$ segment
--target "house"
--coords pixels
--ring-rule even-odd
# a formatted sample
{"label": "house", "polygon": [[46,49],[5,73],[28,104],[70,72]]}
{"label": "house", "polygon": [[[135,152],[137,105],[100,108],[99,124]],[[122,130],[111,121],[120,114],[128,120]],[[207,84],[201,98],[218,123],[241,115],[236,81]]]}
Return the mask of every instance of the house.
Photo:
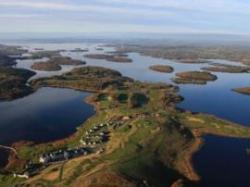
{"label": "house", "polygon": [[105,136],[104,132],[100,132],[99,135],[103,137],[104,136]]}
{"label": "house", "polygon": [[125,116],[121,119],[125,121],[127,120],[130,120],[130,116]]}
{"label": "house", "polygon": [[16,179],[16,177],[28,179],[29,178],[32,176],[36,175],[41,170],[42,166],[41,164],[28,164],[26,167],[25,171],[21,174],[18,174],[14,173],[13,175]]}
{"label": "house", "polygon": [[50,158],[52,161],[52,162],[64,160],[65,159],[64,155],[64,151],[60,150],[58,152],[50,153]]}
{"label": "house", "polygon": [[14,173],[13,176],[15,178],[19,177],[17,178],[23,178],[28,179],[30,177],[26,174],[18,174]]}
{"label": "house", "polygon": [[87,145],[87,142],[82,139],[81,138],[80,143],[85,146]]}
{"label": "house", "polygon": [[93,129],[95,130],[99,130],[99,127],[98,126],[94,126]]}
{"label": "house", "polygon": [[75,149],[61,150],[54,152],[53,152],[46,154],[41,155],[39,159],[39,162],[44,164],[45,163],[55,162],[67,160],[72,158],[77,157],[79,156],[88,154],[88,151],[84,148],[77,148]]}
{"label": "house", "polygon": [[45,163],[49,162],[50,157],[49,156],[48,154],[44,154],[40,156],[39,161],[41,163]]}
{"label": "house", "polygon": [[102,147],[101,149],[97,151],[97,154],[100,154],[104,152],[105,151]]}

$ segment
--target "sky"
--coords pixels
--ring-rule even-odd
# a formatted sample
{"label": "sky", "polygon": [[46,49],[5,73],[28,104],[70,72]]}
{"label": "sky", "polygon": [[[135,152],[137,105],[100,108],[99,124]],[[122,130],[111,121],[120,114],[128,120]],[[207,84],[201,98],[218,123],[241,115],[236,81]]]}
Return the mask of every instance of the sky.
{"label": "sky", "polygon": [[250,0],[0,0],[0,33],[14,33],[19,32],[48,33],[52,32],[57,33],[146,33],[159,33],[163,34],[172,33],[198,33],[205,34],[209,33],[213,34],[235,34],[250,35]]}

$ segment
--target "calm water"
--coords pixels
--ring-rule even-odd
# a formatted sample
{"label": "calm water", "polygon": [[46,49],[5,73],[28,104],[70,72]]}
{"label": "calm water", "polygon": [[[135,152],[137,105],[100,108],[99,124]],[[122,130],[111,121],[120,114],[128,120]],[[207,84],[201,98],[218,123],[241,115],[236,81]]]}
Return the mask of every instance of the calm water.
{"label": "calm water", "polygon": [[[250,74],[245,74],[214,73],[219,77],[217,81],[209,83],[205,86],[195,85],[180,85],[180,94],[186,99],[178,105],[180,107],[194,111],[207,113],[216,115],[222,118],[226,119],[246,125],[250,125],[250,97],[232,92],[231,88],[249,86],[250,82]],[[249,162],[250,156],[246,155],[245,149],[250,146],[250,140],[230,139],[218,137],[206,137],[206,144],[201,151],[196,154],[193,161],[196,169],[203,178],[201,186],[249,186],[250,181],[249,176],[250,171]],[[125,75],[141,81],[154,82],[163,82],[172,83],[171,79],[177,71],[178,72],[193,70],[200,70],[201,67],[209,65],[207,64],[187,64],[177,63],[172,61],[147,57],[134,53],[130,53],[129,57],[133,59],[133,64],[120,64],[98,60],[86,59],[88,64],[109,67],[120,71]],[[160,73],[149,70],[148,67],[155,64],[167,64],[175,68],[175,73],[168,74]],[[226,61],[214,60],[216,62],[226,63],[234,65],[235,63]],[[78,54],[71,54],[70,56],[79,59],[83,58]],[[228,175],[224,175],[226,169]],[[238,182],[241,181],[241,185],[234,182]],[[219,179],[218,176],[224,176]],[[232,163],[227,165],[227,162]]]}
{"label": "calm water", "polygon": [[206,136],[205,141],[206,145],[196,154],[195,154],[193,159],[195,164],[195,168],[202,177],[202,180],[200,186],[203,187],[250,187],[250,181],[249,177],[250,171],[250,155],[247,155],[246,148],[250,147],[250,140],[242,140],[233,138],[229,138],[212,136]]}
{"label": "calm water", "polygon": [[[30,137],[41,141],[43,138],[54,139],[65,136],[65,131],[58,127],[63,126],[69,134],[74,131],[77,125],[93,113],[93,108],[79,101],[83,98],[79,92],[73,91],[74,93],[65,100],[63,99],[56,102],[42,102],[42,107],[38,106],[34,113],[37,117],[32,121],[33,112],[31,112],[30,119],[23,116],[28,115],[28,109],[22,111],[24,104],[20,104],[18,99],[12,102],[20,109],[12,113],[5,112],[9,115],[6,119],[11,118],[10,122],[2,125],[0,133],[3,131],[8,132],[5,128],[9,129],[8,134],[3,132],[3,136],[7,141],[9,136],[13,131],[17,132],[25,137]],[[238,87],[250,86],[250,74],[215,73],[218,77],[217,81],[208,83],[207,85],[180,85],[180,94],[186,99],[178,106],[192,111],[213,114],[222,118],[246,125],[250,125],[250,97],[232,92],[231,89]],[[249,178],[250,169],[249,162],[250,156],[246,155],[245,149],[250,147],[250,140],[247,140],[207,136],[205,145],[194,157],[194,166],[203,178],[201,186],[249,186],[250,179]],[[172,83],[171,78],[173,78],[175,73],[184,71],[195,70],[200,70],[201,67],[207,66],[210,64],[183,64],[172,61],[143,56],[136,53],[130,53],[129,57],[133,59],[133,63],[120,63],[108,62],[104,60],[85,59],[83,54],[92,53],[101,53],[114,50],[106,47],[104,51],[95,51],[96,44],[60,44],[28,44],[24,46],[31,51],[35,48],[43,48],[47,50],[65,49],[69,50],[80,47],[89,49],[89,52],[63,52],[62,55],[71,57],[75,59],[86,60],[88,65],[95,65],[107,67],[120,71],[123,75],[128,76],[141,81]],[[174,73],[167,74],[152,71],[147,68],[155,64],[165,64],[170,65],[176,69]],[[32,78],[56,75],[69,71],[75,67],[65,66],[62,71],[56,72],[43,72],[37,71],[37,76]],[[36,96],[40,91],[30,96],[26,97],[26,102],[28,106],[38,102],[38,97],[33,99],[28,99]],[[24,67],[29,69],[35,61],[19,61],[17,67]],[[44,88],[47,96],[42,98],[53,100],[52,96],[55,90],[51,88]],[[20,124],[29,124],[18,130],[18,125],[15,125],[17,120],[22,122],[22,119],[27,122]],[[48,136],[48,133],[41,133],[39,139],[35,133],[39,131],[50,132],[57,132]],[[219,60],[212,60],[215,62],[225,63],[234,65],[234,62]],[[76,112],[67,116],[60,114],[72,112],[71,108]],[[2,110],[8,110],[6,106],[1,109],[1,102],[0,105],[0,121]],[[20,119],[15,118],[20,112]],[[79,118],[78,122],[75,118]],[[4,141],[2,137],[0,141]]]}
{"label": "calm water", "polygon": [[[76,44],[66,43],[54,44],[56,43],[50,44],[42,44],[31,43],[27,44],[17,44],[15,45],[20,45],[25,49],[26,49],[30,52],[37,52],[41,50],[34,50],[37,48],[47,50],[66,50],[66,52],[59,52],[64,56],[69,56],[74,58],[74,55],[78,56],[80,60],[86,60],[82,58],[85,54],[92,53],[101,53],[111,51],[113,51],[113,48],[106,47],[104,51],[96,50],[96,47],[100,46],[102,44]],[[17,65],[14,66],[17,68],[23,68],[31,70],[37,73],[36,74],[36,75],[31,78],[30,80],[43,77],[50,77],[56,75],[60,75],[63,73],[69,72],[70,71],[76,67],[80,67],[85,65],[73,66],[75,65],[61,65],[62,69],[59,71],[42,71],[34,70],[30,67],[36,62],[41,62],[46,61],[49,59],[47,58],[41,58],[43,59],[39,59],[31,60],[33,59],[23,60],[19,60],[17,61]],[[77,48],[86,49],[90,50],[88,51],[90,52],[71,52],[69,51]],[[23,54],[25,55],[29,55],[29,53],[27,54]]]}
{"label": "calm water", "polygon": [[84,103],[84,98],[88,96],[88,93],[68,89],[48,88],[41,88],[35,93],[23,98],[8,102],[0,102],[0,144],[10,144],[17,141],[22,140],[34,141],[38,143],[54,140],[66,137],[75,132],[77,126],[94,114],[94,108],[88,104]]}
{"label": "calm water", "polygon": [[250,97],[246,95],[239,94],[231,91],[233,88],[250,86],[250,74],[230,74],[216,73],[220,80],[210,83],[205,86],[181,86],[181,93],[185,98],[184,102],[183,102],[178,106],[194,111],[208,113],[213,114],[222,118],[226,119],[242,124],[249,126],[250,124]]}

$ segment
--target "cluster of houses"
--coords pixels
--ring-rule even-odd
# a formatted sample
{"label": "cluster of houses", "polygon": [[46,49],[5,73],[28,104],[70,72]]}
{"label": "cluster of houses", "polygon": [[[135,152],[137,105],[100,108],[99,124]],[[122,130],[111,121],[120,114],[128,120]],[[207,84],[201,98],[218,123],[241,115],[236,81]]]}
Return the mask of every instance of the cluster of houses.
{"label": "cluster of houses", "polygon": [[74,148],[76,149],[60,150],[54,152],[42,154],[39,159],[39,162],[45,164],[49,163],[62,161],[66,160],[80,156],[85,155],[86,155],[90,152],[85,148]]}
{"label": "cluster of houses", "polygon": [[59,150],[54,152],[43,154],[40,156],[39,161],[40,163],[35,164],[31,163],[28,163],[25,168],[24,172],[21,174],[14,173],[13,175],[16,179],[16,177],[20,178],[24,178],[28,179],[28,178],[37,174],[41,170],[47,167],[47,165],[53,163],[63,161],[77,157],[89,154],[89,151],[85,148],[81,147],[83,148],[79,148],[64,150]]}
{"label": "cluster of houses", "polygon": [[108,123],[102,123],[95,125],[87,131],[86,130],[85,135],[80,141],[80,142],[83,146],[83,147],[72,149],[64,150],[60,150],[53,152],[42,154],[39,159],[39,163],[45,164],[62,161],[74,158],[80,156],[89,154],[90,150],[89,148],[94,148],[98,145],[99,145],[108,141],[109,135],[109,130],[108,132],[106,128],[111,127],[115,129],[123,124],[118,122],[111,123],[107,122]]}
{"label": "cluster of houses", "polygon": [[108,128],[110,127],[113,129],[115,129],[119,127],[124,123],[121,122],[108,122],[106,123],[102,123],[94,125],[94,126],[87,131],[86,131],[84,135],[80,141],[80,143],[84,146],[93,148],[99,145],[108,141],[109,137],[109,133]]}
{"label": "cluster of houses", "polygon": [[91,148],[98,146],[96,145],[101,144],[107,141],[108,141],[109,131],[105,131],[105,129],[113,124],[111,123],[102,123],[100,124],[94,125],[92,128],[87,131],[86,131],[84,136],[80,141],[80,143],[84,146],[93,147]]}
{"label": "cluster of houses", "polygon": [[41,164],[35,164],[31,162],[29,163],[25,166],[25,170],[21,173],[23,174],[14,173],[13,176],[14,178],[18,177],[19,178],[23,178],[27,179],[32,176],[36,175],[40,171],[45,168],[45,166]]}
{"label": "cluster of houses", "polygon": [[23,174],[14,174],[14,177],[25,178],[29,178],[29,177],[34,175],[40,171],[43,168],[50,164],[75,158],[80,156],[87,155],[91,152],[95,152],[99,154],[105,151],[104,150],[103,146],[96,147],[99,145],[103,145],[102,144],[108,141],[109,135],[108,127],[109,128],[115,129],[119,127],[124,123],[120,122],[108,122],[106,123],[102,123],[95,125],[87,131],[85,133],[80,142],[82,145],[82,147],[78,148],[64,150],[60,150],[48,153],[42,154],[39,159],[39,164],[28,164]]}

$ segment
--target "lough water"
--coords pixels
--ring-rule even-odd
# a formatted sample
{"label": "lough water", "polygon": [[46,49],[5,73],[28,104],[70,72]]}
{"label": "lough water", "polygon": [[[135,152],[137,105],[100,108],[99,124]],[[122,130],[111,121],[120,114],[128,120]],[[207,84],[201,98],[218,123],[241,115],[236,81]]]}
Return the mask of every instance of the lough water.
{"label": "lough water", "polygon": [[[36,143],[41,143],[61,139],[70,135],[76,131],[76,127],[82,124],[87,119],[95,113],[93,106],[90,105],[84,102],[84,99],[90,94],[88,93],[67,89],[43,87],[38,90],[34,93],[28,96],[11,101],[4,102],[0,102],[0,145],[10,145],[15,142],[23,140],[24,141],[32,141]],[[6,150],[0,149],[0,167],[6,165],[8,153]]]}
{"label": "lough water", "polygon": [[[16,140],[24,138],[37,141],[45,141],[66,136],[74,131],[76,126],[82,122],[88,117],[94,113],[93,108],[82,102],[85,93],[65,89],[43,88],[38,92],[23,99],[12,101],[14,107],[7,103],[0,103],[0,142],[7,143]],[[202,112],[215,115],[222,118],[245,125],[250,125],[250,96],[247,96],[232,92],[231,89],[241,87],[250,86],[250,74],[215,73],[218,77],[217,81],[208,83],[207,85],[179,85],[180,89],[180,94],[186,99],[177,106],[196,112]],[[202,177],[201,186],[211,186],[216,187],[222,186],[233,187],[250,186],[250,156],[246,154],[246,148],[250,148],[250,140],[246,140],[211,136],[205,136],[206,145],[195,155],[193,161],[195,168]],[[140,81],[172,83],[171,79],[173,78],[175,73],[185,71],[198,70],[202,67],[210,65],[208,64],[185,64],[167,60],[143,56],[136,53],[130,53],[129,57],[133,59],[133,63],[120,63],[108,62],[104,60],[86,59],[83,56],[88,53],[102,53],[114,50],[111,48],[107,48],[103,51],[96,51],[97,44],[68,43],[52,44],[25,44],[24,46],[31,51],[35,48],[43,48],[47,50],[53,50],[62,49],[71,50],[75,48],[88,48],[90,52],[72,52],[68,51],[61,53],[75,59],[86,60],[88,65],[95,65],[107,67],[120,71],[123,75],[128,76]],[[173,66],[176,72],[167,74],[151,71],[148,67],[155,64],[165,64]],[[62,71],[56,72],[44,72],[36,71],[37,75],[33,78],[57,75],[69,71],[75,67],[65,66]],[[23,67],[29,69],[35,61],[19,61],[16,67]],[[233,62],[218,60],[212,61],[230,64],[236,64]],[[2,121],[1,118],[4,110],[5,119],[8,123]],[[58,94],[62,94],[62,97],[57,98]],[[38,95],[43,94],[42,100]],[[11,112],[7,112],[9,107]],[[14,131],[17,135],[12,135]]]}
{"label": "lough water", "polygon": [[0,103],[0,144],[4,145],[8,145],[14,142],[22,140],[29,141],[33,141],[37,143],[50,141],[63,138],[73,133],[80,124],[94,114],[94,108],[90,105],[85,103],[84,100],[89,94],[89,93],[82,92],[69,89],[53,88],[44,87],[38,90],[34,93],[26,97],[10,101]]}
{"label": "lough water", "polygon": [[[217,81],[208,83],[207,85],[179,85],[180,89],[180,94],[186,99],[177,106],[196,112],[202,112],[215,115],[222,118],[245,125],[250,125],[250,97],[248,96],[239,94],[231,91],[231,89],[239,87],[250,86],[250,74],[214,73],[219,77]],[[246,155],[246,148],[250,148],[250,140],[234,139],[210,136],[205,138],[206,145],[194,156],[193,162],[196,170],[203,177],[200,186],[213,187],[220,187],[224,186],[231,187],[249,186],[250,180],[249,176],[250,170],[250,155]],[[118,70],[124,75],[128,76],[141,81],[156,82],[173,83],[171,80],[176,72],[199,70],[202,67],[210,65],[208,64],[187,64],[177,63],[173,61],[143,56],[136,53],[130,53],[129,57],[133,59],[133,63],[129,64],[123,64],[108,62],[101,60],[86,59],[89,64],[107,67]],[[175,73],[166,74],[152,71],[148,69],[149,66],[156,64],[165,64],[170,65],[175,68]],[[214,60],[214,62],[219,62],[229,64],[236,64],[232,62],[219,60]],[[69,56],[79,59],[83,58],[77,54],[69,54]]]}
{"label": "lough water", "polygon": [[249,176],[250,172],[250,156],[246,152],[246,148],[250,148],[250,141],[241,139],[220,137],[212,136],[205,136],[205,146],[203,146],[199,152],[194,155],[193,160],[195,168],[202,177],[201,182],[199,186],[204,187],[250,187],[250,180]]}

